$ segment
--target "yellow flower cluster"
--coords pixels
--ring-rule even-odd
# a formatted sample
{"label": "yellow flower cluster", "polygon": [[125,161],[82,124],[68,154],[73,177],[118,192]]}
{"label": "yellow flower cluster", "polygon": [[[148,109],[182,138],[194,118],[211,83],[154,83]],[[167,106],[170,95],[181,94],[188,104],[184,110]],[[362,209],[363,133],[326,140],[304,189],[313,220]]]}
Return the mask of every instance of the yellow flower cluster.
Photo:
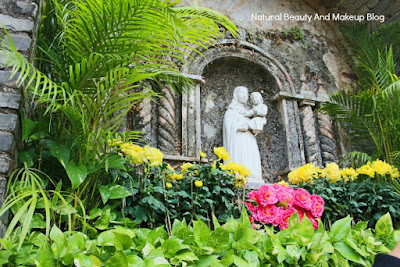
{"label": "yellow flower cluster", "polygon": [[344,182],[352,181],[356,180],[359,174],[354,168],[347,168],[340,170],[340,173]]}
{"label": "yellow flower cluster", "polygon": [[121,152],[128,156],[132,163],[137,164],[141,164],[148,163],[150,167],[156,167],[162,165],[163,157],[163,153],[158,149],[151,147],[147,146],[143,147],[138,146],[131,143],[122,143],[118,145],[120,146]]}
{"label": "yellow flower cluster", "polygon": [[389,164],[383,161],[378,159],[373,162],[371,166],[375,171],[377,173],[382,176],[387,175],[385,174],[390,174],[390,173],[392,170],[392,166]]}
{"label": "yellow flower cluster", "polygon": [[305,165],[296,169],[296,170],[290,172],[288,175],[289,182],[293,184],[299,184],[303,182],[313,182],[314,178],[318,178],[318,174],[319,168],[315,167],[313,163],[309,163]]}
{"label": "yellow flower cluster", "polygon": [[288,187],[289,185],[289,183],[283,180],[279,182],[276,184],[282,185]]}
{"label": "yellow flower cluster", "polygon": [[190,163],[183,163],[181,166],[181,173],[186,173],[191,167],[195,166],[194,164]]}
{"label": "yellow flower cluster", "polygon": [[230,174],[235,175],[237,174],[242,176],[247,177],[250,175],[251,171],[246,167],[242,164],[237,163],[233,162],[227,162],[226,164],[222,164],[220,165],[221,169],[225,171]]}
{"label": "yellow flower cluster", "polygon": [[372,178],[375,176],[375,171],[369,163],[367,164],[362,166],[356,170],[357,172],[357,173],[366,175]]}
{"label": "yellow flower cluster", "polygon": [[293,171],[288,174],[289,181],[293,184],[298,184],[302,182],[312,182],[319,177],[324,178],[328,178],[332,184],[333,183],[343,180],[345,182],[353,181],[357,179],[361,175],[365,175],[374,178],[377,174],[381,176],[389,175],[393,179],[400,178],[399,169],[383,161],[378,159],[370,163],[370,162],[356,169],[352,168],[345,168],[340,170],[338,165],[334,163],[327,164],[325,168],[321,170],[310,163],[303,166]]}
{"label": "yellow flower cluster", "polygon": [[229,156],[229,152],[226,151],[224,147],[214,147],[214,153],[218,156],[218,160],[230,161],[232,159]]}
{"label": "yellow flower cluster", "polygon": [[330,163],[326,165],[326,166],[322,171],[319,176],[323,178],[328,178],[332,184],[333,183],[340,181],[341,177],[339,166],[335,163]]}

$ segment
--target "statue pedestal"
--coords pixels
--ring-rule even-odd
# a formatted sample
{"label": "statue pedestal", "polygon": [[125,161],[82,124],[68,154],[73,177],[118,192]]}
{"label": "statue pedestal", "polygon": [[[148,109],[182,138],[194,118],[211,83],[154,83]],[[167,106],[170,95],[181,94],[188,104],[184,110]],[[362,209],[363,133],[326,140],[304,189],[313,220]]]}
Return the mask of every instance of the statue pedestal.
{"label": "statue pedestal", "polygon": [[271,184],[269,183],[264,182],[266,181],[260,180],[254,180],[256,179],[252,180],[250,178],[247,184],[246,183],[246,188],[251,189],[259,189],[262,185],[267,184]]}

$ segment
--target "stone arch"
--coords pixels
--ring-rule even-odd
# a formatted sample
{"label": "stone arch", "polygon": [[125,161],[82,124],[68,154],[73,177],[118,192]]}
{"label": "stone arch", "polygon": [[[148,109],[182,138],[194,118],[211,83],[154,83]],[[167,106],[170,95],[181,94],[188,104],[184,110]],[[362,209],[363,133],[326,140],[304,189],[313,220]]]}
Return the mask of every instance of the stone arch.
{"label": "stone arch", "polygon": [[198,82],[188,93],[182,96],[182,154],[189,156],[198,156],[201,146],[202,140],[201,115],[202,111],[201,102],[201,91],[204,81],[202,77],[207,67],[214,62],[222,59],[233,58],[244,60],[259,66],[272,76],[275,80],[276,89],[276,94],[272,97],[277,104],[283,126],[283,135],[286,136],[286,151],[287,165],[274,174],[284,174],[289,170],[305,163],[303,143],[300,120],[298,109],[297,101],[292,99],[280,98],[281,93],[286,94],[296,94],[296,89],[292,80],[285,68],[281,63],[264,50],[252,44],[245,41],[230,40],[226,39],[213,46],[201,51],[203,55],[196,55],[189,59],[182,68],[182,72]]}
{"label": "stone arch", "polygon": [[201,76],[205,68],[210,62],[219,58],[228,57],[236,57],[246,59],[262,66],[270,72],[275,78],[280,90],[292,93],[296,92],[294,84],[288,72],[282,64],[265,50],[251,43],[242,40],[224,39],[212,46],[201,50],[202,55],[196,54],[192,55],[182,67],[182,72],[191,75]]}

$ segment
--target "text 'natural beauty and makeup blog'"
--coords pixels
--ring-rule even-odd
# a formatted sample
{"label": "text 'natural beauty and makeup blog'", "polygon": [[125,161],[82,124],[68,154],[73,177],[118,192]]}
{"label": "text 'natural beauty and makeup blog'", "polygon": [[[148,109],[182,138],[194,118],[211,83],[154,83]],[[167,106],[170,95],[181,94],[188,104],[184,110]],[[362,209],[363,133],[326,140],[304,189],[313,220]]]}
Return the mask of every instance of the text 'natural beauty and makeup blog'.
{"label": "text 'natural beauty and makeup blog'", "polygon": [[334,13],[320,14],[317,13],[313,14],[297,14],[281,13],[273,15],[269,14],[261,13],[251,13],[251,20],[258,21],[302,21],[306,22],[319,21],[349,21],[362,22],[366,21],[369,22],[374,21],[382,23],[386,22],[385,21],[385,15],[377,15],[373,13],[368,13],[364,15],[343,13],[345,14],[338,13]]}

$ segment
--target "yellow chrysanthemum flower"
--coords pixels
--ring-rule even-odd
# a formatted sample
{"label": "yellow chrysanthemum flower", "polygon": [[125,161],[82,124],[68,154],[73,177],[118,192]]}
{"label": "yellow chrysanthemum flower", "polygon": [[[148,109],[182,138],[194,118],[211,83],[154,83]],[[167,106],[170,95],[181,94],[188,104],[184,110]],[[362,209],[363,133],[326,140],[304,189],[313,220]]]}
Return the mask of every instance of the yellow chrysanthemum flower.
{"label": "yellow chrysanthemum flower", "polygon": [[199,153],[201,158],[206,158],[207,156],[204,152],[200,151],[200,153]]}
{"label": "yellow chrysanthemum flower", "polygon": [[139,146],[131,143],[121,143],[120,146],[121,152],[128,156],[133,164],[143,164],[145,161],[146,163],[146,158],[144,157],[143,150],[144,149]]}
{"label": "yellow chrysanthemum flower", "polygon": [[153,147],[146,146],[143,148],[143,152],[144,156],[149,164],[150,167],[156,167],[162,165],[163,158],[163,154],[160,150]]}
{"label": "yellow chrysanthemum flower", "polygon": [[372,178],[376,177],[375,176],[375,171],[371,166],[369,162],[368,163],[364,165],[357,169],[356,168],[357,173],[366,175]]}
{"label": "yellow chrysanthemum flower", "polygon": [[390,172],[390,175],[392,179],[395,179],[400,177],[399,171],[398,168],[394,167],[393,167]]}
{"label": "yellow chrysanthemum flower", "polygon": [[175,172],[174,168],[169,164],[167,164],[167,170],[169,170],[173,172]]}
{"label": "yellow chrysanthemum flower", "polygon": [[279,182],[276,184],[282,185],[288,187],[289,185],[289,183],[283,180]]}
{"label": "yellow chrysanthemum flower", "polygon": [[359,173],[353,168],[345,168],[340,171],[342,178],[345,182],[352,181],[356,180]]}
{"label": "yellow chrysanthemum flower", "polygon": [[331,183],[335,183],[339,181],[341,178],[340,170],[338,165],[335,163],[330,163],[326,165],[326,166],[322,171],[322,172],[320,175],[321,177],[329,179]]}
{"label": "yellow chrysanthemum flower", "polygon": [[172,188],[172,184],[168,182],[165,184],[167,188]]}
{"label": "yellow chrysanthemum flower", "polygon": [[186,173],[191,167],[195,166],[194,164],[190,163],[183,163],[181,166],[181,173]]}
{"label": "yellow chrysanthemum flower", "polygon": [[196,187],[202,187],[203,186],[203,182],[198,180],[197,179],[194,183]]}
{"label": "yellow chrysanthemum flower", "polygon": [[251,171],[242,164],[237,163],[233,162],[227,162],[227,163],[222,165],[221,163],[220,167],[221,169],[227,171],[227,173],[234,175],[236,174],[241,175],[245,177],[247,177],[250,175]]}
{"label": "yellow chrysanthemum flower", "polygon": [[375,171],[377,173],[382,176],[383,176],[390,173],[392,169],[392,166],[389,164],[383,161],[378,159],[373,162],[371,166]]}
{"label": "yellow chrysanthemum flower", "polygon": [[318,174],[317,169],[312,163],[308,163],[303,166],[298,168],[293,171],[291,171],[288,175],[289,182],[293,184],[299,184],[302,182],[313,182],[313,179],[318,177]]}
{"label": "yellow chrysanthemum flower", "polygon": [[225,148],[223,147],[214,147],[214,153],[218,156],[218,160],[230,161],[232,159],[229,156],[229,152],[226,152]]}

